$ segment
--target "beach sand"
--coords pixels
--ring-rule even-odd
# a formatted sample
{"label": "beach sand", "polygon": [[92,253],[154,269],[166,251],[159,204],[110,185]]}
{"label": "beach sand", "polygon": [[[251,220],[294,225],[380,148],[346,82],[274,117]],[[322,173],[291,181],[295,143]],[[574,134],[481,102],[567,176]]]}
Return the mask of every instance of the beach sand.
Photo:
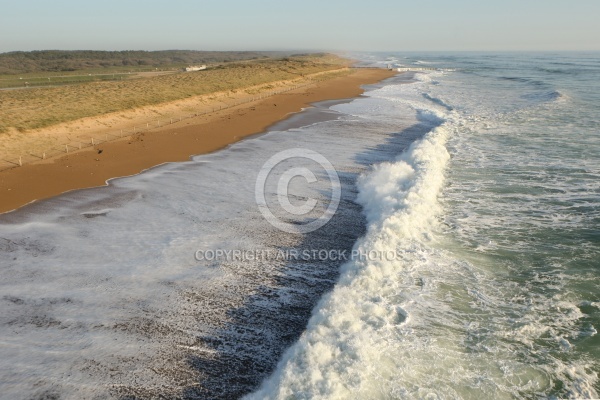
{"label": "beach sand", "polygon": [[351,74],[318,82],[311,86],[272,96],[265,99],[185,120],[170,125],[102,144],[57,158],[0,171],[0,213],[11,211],[33,201],[52,197],[71,190],[105,185],[108,179],[132,175],[162,163],[189,160],[190,156],[212,152],[251,135],[263,132],[270,126],[317,101],[356,97],[362,93],[361,85],[375,83],[392,76],[396,73],[382,69],[357,69]]}

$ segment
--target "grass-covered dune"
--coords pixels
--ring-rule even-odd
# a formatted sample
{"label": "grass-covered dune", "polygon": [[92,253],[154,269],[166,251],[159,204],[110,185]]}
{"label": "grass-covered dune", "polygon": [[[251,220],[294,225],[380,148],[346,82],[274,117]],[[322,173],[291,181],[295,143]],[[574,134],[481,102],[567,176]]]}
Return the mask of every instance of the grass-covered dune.
{"label": "grass-covered dune", "polygon": [[21,51],[0,53],[0,75],[33,73],[40,72],[56,72],[65,73],[77,71],[97,70],[95,71],[144,67],[148,69],[178,67],[198,63],[205,64],[287,56],[290,53],[285,54],[280,52],[234,51],[201,51],[179,50],[153,51],[99,51],[83,50],[73,51],[51,50],[25,52]]}
{"label": "grass-covered dune", "polygon": [[136,79],[112,81],[100,81],[64,86],[0,91],[0,132],[7,132],[13,128],[21,132],[45,127],[82,118],[95,116],[178,100],[200,95],[231,90],[235,91],[276,81],[296,79],[310,74],[338,69],[347,64],[347,60],[330,55],[329,54],[294,56],[284,58],[225,63],[207,70],[195,72],[186,72]]}

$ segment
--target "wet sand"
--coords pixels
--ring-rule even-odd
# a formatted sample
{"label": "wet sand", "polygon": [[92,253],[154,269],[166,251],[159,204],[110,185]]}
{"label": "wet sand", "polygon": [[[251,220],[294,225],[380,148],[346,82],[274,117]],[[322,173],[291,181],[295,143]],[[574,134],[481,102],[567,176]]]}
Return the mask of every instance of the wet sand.
{"label": "wet sand", "polygon": [[123,139],[98,145],[92,149],[86,149],[57,158],[6,170],[0,172],[0,213],[13,210],[33,201],[52,197],[71,190],[105,185],[108,179],[136,174],[151,167],[167,162],[186,161],[193,155],[209,153],[254,134],[260,133],[275,123],[318,101],[356,97],[362,93],[361,85],[375,83],[383,79],[393,76],[396,72],[380,69],[357,69],[353,74],[320,82],[312,86],[272,96],[262,100],[190,119],[150,131],[127,137]]}

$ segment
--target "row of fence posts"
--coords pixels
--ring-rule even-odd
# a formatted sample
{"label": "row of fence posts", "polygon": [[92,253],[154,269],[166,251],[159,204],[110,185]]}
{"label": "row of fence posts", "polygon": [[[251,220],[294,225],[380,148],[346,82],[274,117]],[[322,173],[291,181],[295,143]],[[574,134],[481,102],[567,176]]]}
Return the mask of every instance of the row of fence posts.
{"label": "row of fence posts", "polygon": [[[41,157],[33,153],[28,153],[33,159],[28,162],[33,162],[39,159],[44,160],[48,158],[62,154],[70,154],[70,148],[76,151],[89,147],[93,147],[99,144],[104,143],[122,138],[126,135],[145,132],[155,128],[153,123],[147,122],[145,131],[134,125],[132,132],[122,129],[119,135],[109,134],[105,134],[105,140],[103,141],[97,138],[90,138],[89,142],[77,141],[77,146],[70,143],[64,144],[64,150],[50,151],[42,153]],[[302,85],[295,85],[289,88],[278,90],[265,94],[261,94],[243,99],[239,100],[234,100],[233,104],[220,105],[213,107],[207,111],[191,114],[185,117],[169,117],[169,125],[183,120],[196,117],[212,113],[234,107],[239,105],[261,100],[271,96],[299,89],[311,85],[312,81]],[[16,162],[4,160],[7,165],[6,167],[0,167],[0,171],[18,166],[22,166],[27,163],[23,161],[23,156],[19,156],[18,161]],[[156,122],[156,127],[160,127],[160,118]],[[109,135],[113,138],[109,140]]]}

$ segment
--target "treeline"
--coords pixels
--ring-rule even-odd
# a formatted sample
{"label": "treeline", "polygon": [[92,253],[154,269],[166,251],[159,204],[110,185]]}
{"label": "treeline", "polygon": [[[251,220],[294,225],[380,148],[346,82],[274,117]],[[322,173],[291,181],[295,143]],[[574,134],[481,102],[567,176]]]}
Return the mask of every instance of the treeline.
{"label": "treeline", "polygon": [[46,50],[42,51],[0,53],[0,74],[14,74],[36,72],[54,72],[121,67],[177,67],[192,64],[205,64],[287,56],[289,53],[280,52],[230,51],[221,52],[215,51],[198,51],[178,50],[156,51],[91,51],[87,50],[77,51]]}

